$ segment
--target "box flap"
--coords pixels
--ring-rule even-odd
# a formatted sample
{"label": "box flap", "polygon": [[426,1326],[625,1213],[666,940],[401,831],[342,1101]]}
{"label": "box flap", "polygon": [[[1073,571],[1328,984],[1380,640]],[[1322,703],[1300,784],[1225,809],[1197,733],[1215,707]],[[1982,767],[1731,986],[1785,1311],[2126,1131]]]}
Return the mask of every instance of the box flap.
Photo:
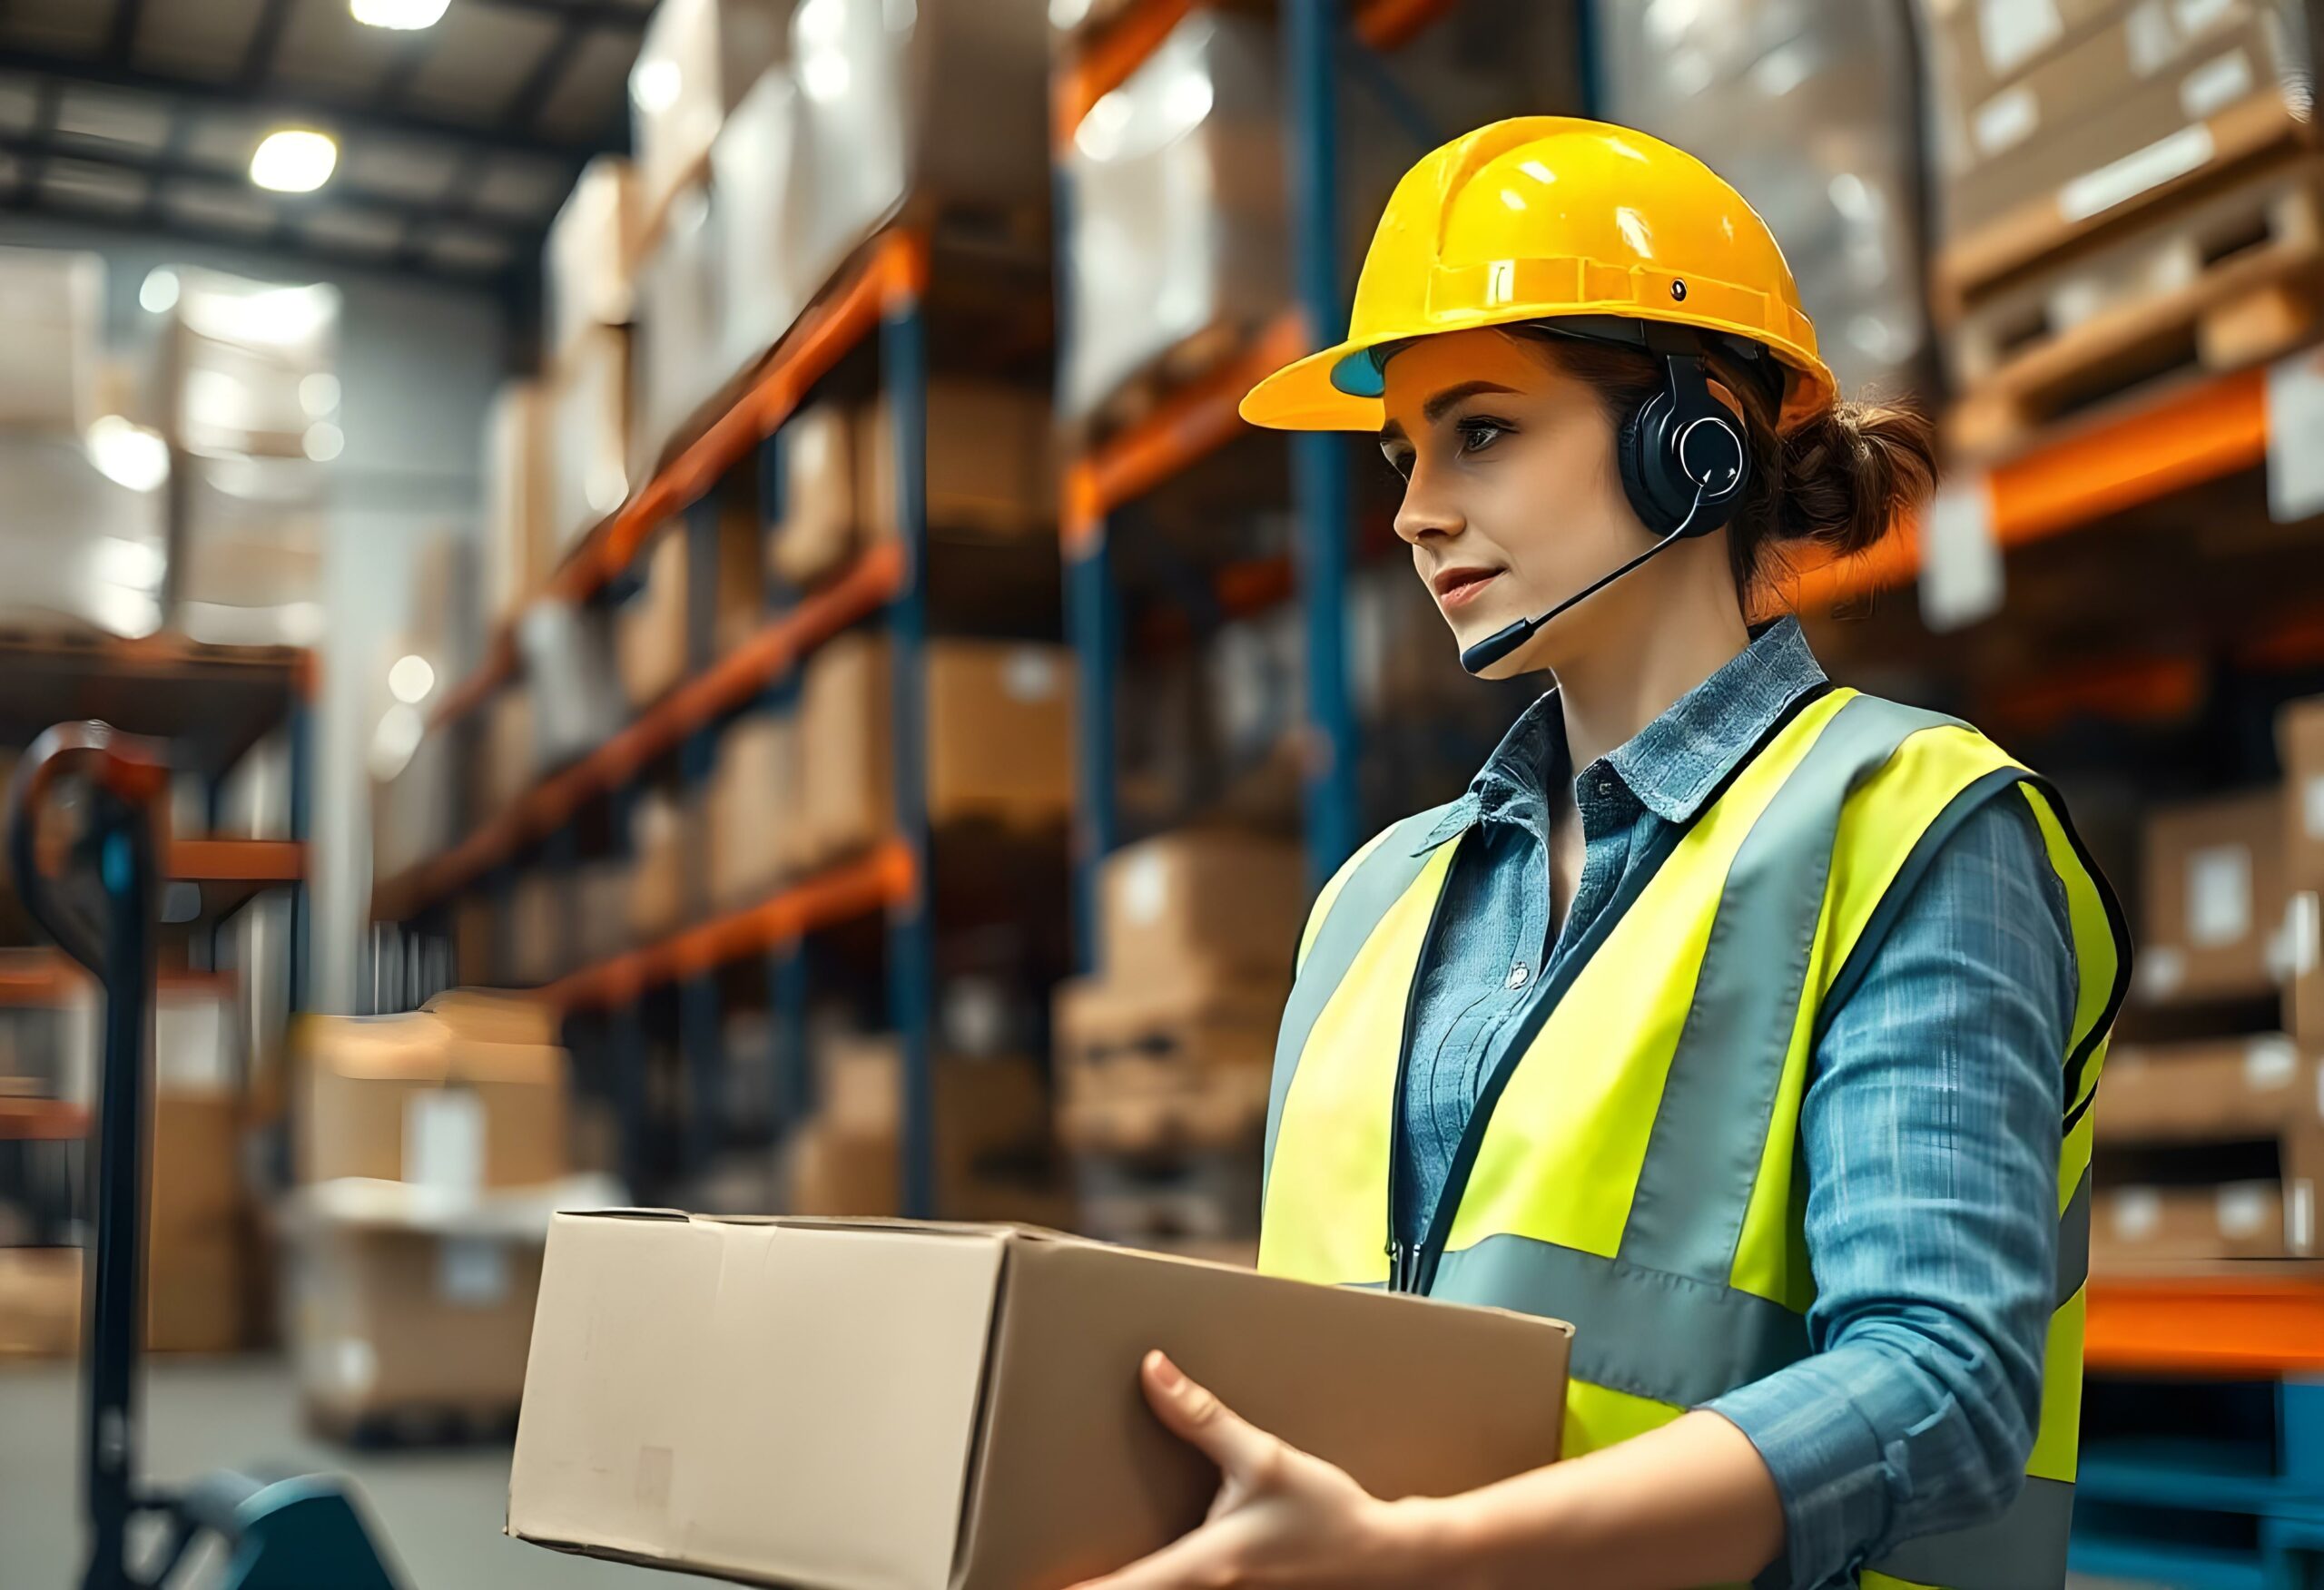
{"label": "box flap", "polygon": [[753,1579],[844,1590],[938,1590],[950,1576],[1005,1239],[1000,1232],[891,1230],[783,1221],[695,1220],[624,1212],[558,1218],[550,1239],[511,1481],[508,1530],[517,1536]]}
{"label": "box flap", "polygon": [[1146,1350],[1159,1347],[1254,1423],[1344,1467],[1375,1495],[1450,1494],[1551,1462],[1559,1455],[1572,1327],[1556,1320],[1364,1291],[1300,1284],[1233,1267],[1068,1241],[1011,1244],[990,1367],[986,1414],[955,1590],[1009,1590],[1070,1584],[1117,1569],[1199,1524],[1218,1484],[1216,1468],[1153,1418],[1137,1380]]}

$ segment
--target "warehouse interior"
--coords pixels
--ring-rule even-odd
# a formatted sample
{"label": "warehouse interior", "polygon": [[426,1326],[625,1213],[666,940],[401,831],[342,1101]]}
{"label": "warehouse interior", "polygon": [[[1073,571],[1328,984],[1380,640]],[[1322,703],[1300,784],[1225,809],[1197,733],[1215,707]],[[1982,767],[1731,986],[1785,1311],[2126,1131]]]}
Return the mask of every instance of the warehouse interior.
{"label": "warehouse interior", "polygon": [[[1937,421],[1945,472],[1934,500],[1866,554],[1787,568],[1764,617],[1792,611],[1835,682],[1967,719],[2054,783],[2126,909],[2138,961],[2096,1103],[2074,1584],[2324,1586],[2324,182],[2308,0],[11,0],[0,23],[0,761],[32,763],[52,726],[100,719],[152,755],[150,1061],[131,1094],[105,1061],[111,987],[58,946],[15,868],[0,878],[0,1584],[84,1583],[93,1455],[120,1436],[86,1403],[105,1285],[143,1302],[134,1462],[163,1487],[216,1470],[332,1476],[411,1586],[647,1584],[638,1556],[747,1580],[793,1582],[741,1523],[647,1551],[620,1531],[519,1539],[510,1454],[552,1324],[542,1257],[562,1211],[1009,1222],[1248,1271],[1256,1261],[1278,1029],[1317,891],[1387,824],[1461,794],[1547,678],[1470,678],[1394,526],[1401,484],[1363,437],[1255,430],[1236,406],[1260,376],[1344,334],[1358,265],[1398,175],[1442,142],[1503,116],[1592,116],[1700,154],[1773,228],[1843,390],[1914,405]],[[54,888],[112,799],[19,780],[6,820]],[[110,1283],[94,1271],[100,1205],[140,1219],[143,1243]],[[693,1284],[603,1237],[612,1291]],[[233,1583],[231,1544],[204,1536],[172,1583]],[[941,1352],[858,1343],[906,1389]],[[133,1163],[101,1152],[107,1107],[145,1122]],[[1091,1340],[1126,1304],[1090,1271]],[[926,1341],[984,1338],[931,1313]]]}

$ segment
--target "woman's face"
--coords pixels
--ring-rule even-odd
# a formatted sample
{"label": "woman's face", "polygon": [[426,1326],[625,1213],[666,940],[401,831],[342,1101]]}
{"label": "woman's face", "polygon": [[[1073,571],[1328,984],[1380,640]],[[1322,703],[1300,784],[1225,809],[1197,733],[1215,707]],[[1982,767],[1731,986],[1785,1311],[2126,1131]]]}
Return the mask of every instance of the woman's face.
{"label": "woman's face", "polygon": [[[1407,483],[1394,525],[1462,649],[1513,623],[1540,614],[1643,549],[1652,539],[1628,504],[1614,459],[1612,426],[1592,388],[1560,370],[1539,345],[1488,329],[1419,338],[1389,358],[1384,370],[1386,423],[1379,437],[1383,454]],[[1568,613],[1486,673],[1493,678],[1551,665],[1557,654],[1589,646],[1604,626],[1622,623],[1653,581],[1627,578]]]}

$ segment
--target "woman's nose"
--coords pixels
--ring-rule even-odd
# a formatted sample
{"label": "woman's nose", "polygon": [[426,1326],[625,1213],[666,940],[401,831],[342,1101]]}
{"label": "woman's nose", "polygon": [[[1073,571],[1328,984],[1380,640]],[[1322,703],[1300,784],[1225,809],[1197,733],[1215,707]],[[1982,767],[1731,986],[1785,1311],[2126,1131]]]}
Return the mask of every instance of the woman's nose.
{"label": "woman's nose", "polygon": [[1406,483],[1404,493],[1393,521],[1394,532],[1407,543],[1417,545],[1426,537],[1456,535],[1465,525],[1465,521],[1455,504],[1437,487],[1433,472],[1416,463]]}

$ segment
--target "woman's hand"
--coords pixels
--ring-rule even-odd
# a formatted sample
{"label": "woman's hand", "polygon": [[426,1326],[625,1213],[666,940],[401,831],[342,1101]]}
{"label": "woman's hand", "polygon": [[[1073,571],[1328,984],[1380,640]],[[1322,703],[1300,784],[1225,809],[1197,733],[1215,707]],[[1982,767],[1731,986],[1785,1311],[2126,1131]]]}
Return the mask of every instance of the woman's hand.
{"label": "woman's hand", "polygon": [[1147,1398],[1164,1425],[1214,1460],[1223,1479],[1203,1525],[1173,1545],[1116,1573],[1075,1588],[1084,1590],[1220,1590],[1245,1585],[1357,1586],[1441,1585],[1450,1576],[1429,1562],[1414,1503],[1391,1503],[1371,1496],[1343,1470],[1248,1424],[1158,1352],[1148,1352],[1140,1368]]}

